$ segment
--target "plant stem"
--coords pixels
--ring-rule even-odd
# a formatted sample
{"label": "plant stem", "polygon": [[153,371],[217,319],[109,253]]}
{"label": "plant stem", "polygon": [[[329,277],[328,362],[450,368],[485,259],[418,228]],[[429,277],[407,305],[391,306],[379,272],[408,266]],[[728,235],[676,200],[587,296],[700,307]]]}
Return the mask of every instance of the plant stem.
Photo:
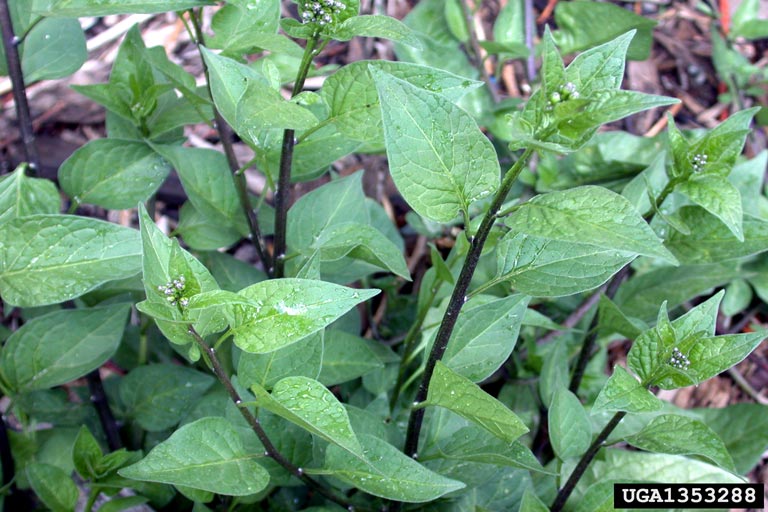
{"label": "plant stem", "polygon": [[[593,352],[598,333],[598,326],[599,318],[596,312],[589,327],[588,334],[583,343],[580,352],[569,387],[569,389],[572,393],[577,394],[586,369],[587,364]],[[610,280],[604,295],[609,299],[613,299],[624,279],[628,276],[631,265],[627,264],[618,271]]]}
{"label": "plant stem", "polygon": [[495,85],[484,64],[482,56],[482,49],[478,40],[477,34],[474,28],[474,21],[470,10],[467,4],[467,0],[459,0],[459,2],[465,22],[468,34],[473,63],[479,72],[489,91],[493,103],[498,103],[499,99]]}
{"label": "plant stem", "polygon": [[559,512],[575,488],[576,485],[603,444],[610,434],[615,429],[626,414],[627,413],[622,411],[615,414],[609,422],[599,434],[587,450],[582,456],[566,483],[559,491],[550,509],[551,512]]}
{"label": "plant stem", "polygon": [[195,340],[200,350],[207,358],[215,375],[225,388],[228,394],[237,407],[243,417],[257,436],[264,448],[267,455],[310,488],[321,494],[325,497],[345,508],[349,508],[350,504],[345,498],[338,496],[333,492],[305,473],[302,469],[291,462],[277,450],[268,437],[256,416],[246,407],[218,358],[215,349],[209,346],[190,324],[188,330]]}
{"label": "plant stem", "polygon": [[15,36],[9,9],[8,0],[0,0],[0,40],[5,52],[8,70],[11,81],[15,107],[19,124],[25,159],[29,164],[31,174],[36,174],[40,167],[39,153],[36,146],[31,116],[27,99],[24,80],[18,48],[20,40]]}
{"label": "plant stem", "polygon": [[[257,215],[251,204],[248,196],[247,183],[244,173],[240,171],[240,167],[233,148],[233,130],[213,104],[215,124],[230,168],[240,204],[247,221],[252,241],[258,256],[262,263],[268,275],[272,277],[273,263],[266,250]],[[213,99],[209,71],[200,46],[205,44],[204,35],[199,20],[194,11],[190,10],[190,16],[194,29],[197,46],[200,56],[206,81],[206,86],[209,94]]]}
{"label": "plant stem", "polygon": [[[430,381],[437,362],[441,359],[446,350],[458,316],[465,301],[465,297],[482,252],[486,240],[497,217],[498,212],[511,188],[532,154],[533,149],[526,149],[523,154],[506,174],[501,185],[483,219],[472,242],[442,320],[433,346],[428,358],[422,378],[415,399],[417,403],[423,402],[427,397]],[[404,454],[417,458],[419,436],[426,408],[411,410],[409,419],[404,450]]]}
{"label": "plant stem", "polygon": [[[275,192],[275,219],[274,242],[274,277],[280,278],[284,276],[284,270],[286,247],[287,215],[290,201],[290,185],[293,153],[295,145],[294,137],[296,132],[292,129],[285,129],[283,138],[278,180]],[[296,96],[302,90],[312,62],[319,36],[315,33],[307,42],[302,59],[292,91],[292,97]]]}
{"label": "plant stem", "polygon": [[119,450],[122,446],[116,421],[109,405],[98,369],[87,374],[86,378],[89,389],[91,401],[97,411],[101,425],[105,433],[109,450],[114,451]]}

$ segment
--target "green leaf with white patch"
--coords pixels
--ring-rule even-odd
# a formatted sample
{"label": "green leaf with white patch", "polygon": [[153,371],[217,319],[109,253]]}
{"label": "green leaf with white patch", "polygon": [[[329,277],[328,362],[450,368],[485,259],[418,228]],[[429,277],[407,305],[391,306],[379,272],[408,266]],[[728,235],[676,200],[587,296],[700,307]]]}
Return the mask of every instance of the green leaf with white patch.
{"label": "green leaf with white patch", "polygon": [[417,213],[437,222],[449,222],[463,212],[468,212],[470,204],[479,199],[492,195],[498,187],[500,170],[495,150],[490,142],[479,129],[471,116],[440,95],[423,90],[370,66],[381,104],[386,148],[393,180],[404,198]]}
{"label": "green leaf with white patch", "polygon": [[670,414],[656,416],[642,430],[635,434],[624,438],[625,441],[636,448],[652,452],[685,455],[695,455],[703,457],[723,468],[730,471],[734,470],[733,460],[723,442],[714,431],[701,421],[685,416]]}
{"label": "green leaf with white patch", "polygon": [[145,143],[136,141],[112,139],[96,139],[79,148],[61,165],[58,175],[62,189],[78,204],[83,203],[93,204],[109,209],[123,209],[134,208],[138,202],[144,202],[157,191],[170,172],[170,167],[164,159]]}
{"label": "green leaf with white patch", "polygon": [[569,241],[560,241],[511,231],[500,239],[497,244],[497,273],[495,279],[509,281],[513,289],[534,297],[554,297],[570,295],[593,289],[601,285],[628,263],[636,257],[636,253],[623,251]]}
{"label": "green leaf with white patch", "polygon": [[130,307],[126,302],[109,306],[86,309],[65,309],[34,318],[26,323],[9,337],[0,355],[0,366],[5,382],[18,392],[49,388],[66,383],[81,377],[105,363],[116,351],[120,343]]}
{"label": "green leaf with white patch", "polygon": [[59,212],[61,200],[57,189],[52,181],[45,179],[28,177],[25,172],[25,166],[19,166],[15,171],[0,178],[0,224],[12,218],[40,214],[55,214]]}
{"label": "green leaf with white patch", "polygon": [[143,429],[153,432],[161,431],[175,426],[189,407],[213,385],[214,377],[191,368],[168,364],[158,364],[137,367],[125,376],[120,382],[119,392],[128,416],[136,421]]}
{"label": "green leaf with white patch", "polygon": [[229,321],[236,345],[246,352],[265,353],[287,346],[325,327],[355,306],[378,294],[380,290],[354,289],[322,281],[289,278],[266,281],[254,284],[236,293],[220,291],[198,295],[190,300],[189,310],[222,311]]}
{"label": "green leaf with white patch", "polygon": [[318,381],[305,377],[295,376],[282,379],[274,387],[271,394],[259,385],[251,386],[258,407],[266,409],[358,457],[363,457],[363,450],[357,437],[353,431],[345,408],[327,388]]}
{"label": "green leaf with white patch", "polygon": [[388,499],[412,503],[423,503],[432,501],[448,493],[466,487],[463,483],[442,476],[426,468],[385,441],[371,435],[363,434],[358,437],[362,445],[364,458],[360,458],[332,444],[326,449],[325,465],[322,474],[329,474],[370,494]]}
{"label": "green leaf with white patch", "polygon": [[207,417],[183,426],[175,432],[166,440],[154,448],[144,459],[133,465],[118,471],[120,475],[130,479],[179,485],[230,496],[243,496],[257,493],[266,487],[269,481],[269,473],[255,461],[263,455],[249,454],[245,451],[239,434],[226,419],[218,417]]}
{"label": "green leaf with white patch", "polygon": [[589,447],[592,441],[592,426],[588,416],[578,398],[566,388],[560,388],[555,393],[549,409],[548,417],[550,438],[554,452],[562,460],[582,455]]}
{"label": "green leaf with white patch", "polygon": [[25,307],[49,305],[76,298],[108,281],[131,277],[140,271],[141,259],[141,247],[139,234],[136,230],[99,220],[68,215],[34,215],[9,220],[3,224],[0,230],[0,293],[7,304]]}
{"label": "green leaf with white patch", "polygon": [[417,406],[422,407],[431,405],[445,408],[483,428],[495,436],[509,443],[513,442],[529,430],[516,415],[499,401],[488,394],[475,384],[452,370],[442,362],[438,361],[430,383],[427,399]]}
{"label": "green leaf with white patch", "polygon": [[456,373],[474,382],[479,382],[489,377],[507,360],[516,344],[521,324],[529,301],[529,297],[517,294],[474,307],[470,301],[458,319],[442,361]]}
{"label": "green leaf with white patch", "polygon": [[633,376],[627,370],[620,366],[615,366],[612,374],[595,400],[591,410],[592,414],[603,411],[617,412],[621,411],[633,413],[657,411],[663,407],[663,402],[646,388]]}
{"label": "green leaf with white patch", "polygon": [[687,196],[690,200],[699,205],[722,221],[740,242],[744,242],[744,236],[742,224],[743,220],[742,199],[739,191],[726,177],[714,175],[704,175],[702,176],[694,176],[677,186],[675,190]]}
{"label": "green leaf with white patch", "polygon": [[522,205],[506,221],[506,225],[516,232],[558,241],[592,245],[600,248],[662,258],[676,264],[676,260],[630,202],[625,198],[605,188],[596,186],[583,186],[564,191],[553,192],[537,196]]}

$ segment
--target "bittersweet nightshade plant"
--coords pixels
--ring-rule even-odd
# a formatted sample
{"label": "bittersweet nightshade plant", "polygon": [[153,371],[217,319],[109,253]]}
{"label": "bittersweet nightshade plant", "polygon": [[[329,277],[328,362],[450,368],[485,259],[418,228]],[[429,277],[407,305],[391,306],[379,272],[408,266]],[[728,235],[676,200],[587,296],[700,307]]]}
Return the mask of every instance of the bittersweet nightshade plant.
{"label": "bittersweet nightshade plant", "polygon": [[[403,22],[383,15],[362,15],[357,0],[298,0],[285,18],[279,0],[131,0],[60,0],[40,3],[0,0],[4,59],[0,71],[12,75],[27,162],[0,179],[0,294],[8,327],[0,331],[0,390],[10,401],[0,428],[0,457],[9,508],[25,496],[52,510],[75,511],[80,493],[88,494],[84,509],[114,511],[144,504],[163,510],[594,510],[612,502],[612,482],[742,483],[768,444],[768,415],[763,404],[739,404],[720,410],[681,411],[654,393],[699,384],[742,362],[767,336],[759,327],[745,330],[757,310],[749,305],[766,296],[768,226],[761,189],[767,153],[746,160],[741,154],[757,109],[742,109],[711,130],[683,133],[669,115],[667,132],[655,138],[636,137],[605,125],[678,100],[622,89],[626,59],[647,57],[649,20],[625,15],[610,40],[586,44],[567,16],[587,6],[612,15],[603,3],[568,3],[559,14],[559,32],[542,32],[540,82],[523,106],[499,104],[480,49],[505,55],[525,54],[507,31],[516,3],[509,1],[496,23],[497,42],[479,41],[462,1],[422,0]],[[23,83],[66,75],[81,66],[82,56],[46,42],[45,34],[84,43],[77,17],[177,11],[199,53],[205,79],[202,86],[158,47],[148,49],[137,26],[125,34],[107,83],[74,87],[106,108],[107,137],[87,143],[60,166],[57,184],[34,175],[35,151]],[[363,172],[338,174],[332,165],[349,154],[386,153],[388,173],[408,207],[407,227],[398,229],[386,207],[363,193]],[[329,43],[359,36],[393,40],[399,61],[356,61],[330,70],[315,67]],[[171,234],[156,223],[156,193],[173,169],[186,196]],[[184,128],[201,122],[216,129],[224,151],[189,147]],[[133,228],[79,215],[83,205],[135,211]],[[431,264],[423,273],[406,253],[404,234],[417,234]],[[626,360],[606,373],[607,345],[616,338],[632,340]],[[269,190],[254,197],[244,177],[257,169]],[[253,245],[256,262],[245,263],[226,250],[239,244]],[[329,176],[309,193],[292,198],[292,184]],[[251,161],[238,161],[235,137],[254,152]],[[580,53],[566,66],[555,41]],[[319,90],[304,90],[307,77],[327,74]],[[41,67],[39,53],[60,58],[54,68]],[[204,10],[216,9],[208,27]]]}

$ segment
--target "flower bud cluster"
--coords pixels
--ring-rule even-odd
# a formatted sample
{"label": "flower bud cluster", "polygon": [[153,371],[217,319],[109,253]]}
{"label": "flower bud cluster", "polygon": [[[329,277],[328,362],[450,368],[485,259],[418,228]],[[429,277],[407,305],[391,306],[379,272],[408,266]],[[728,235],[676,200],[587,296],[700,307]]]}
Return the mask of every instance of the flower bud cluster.
{"label": "flower bud cluster", "polygon": [[300,4],[300,15],[303,23],[316,23],[321,26],[327,25],[333,22],[336,16],[342,12],[347,7],[341,0],[315,0],[313,1],[306,1]]}
{"label": "flower bud cluster", "polygon": [[170,305],[174,306],[178,304],[183,307],[188,306],[189,300],[185,297],[182,296],[185,288],[185,277],[181,275],[176,279],[174,279],[164,285],[159,285],[157,288],[166,298]]}
{"label": "flower bud cluster", "polygon": [[701,172],[707,163],[708,158],[706,154],[696,154],[692,159],[692,164],[694,172]]}
{"label": "flower bud cluster", "polygon": [[681,352],[677,347],[675,347],[669,360],[669,364],[674,367],[679,369],[686,370],[689,368],[690,364],[688,357]]}
{"label": "flower bud cluster", "polygon": [[551,93],[548,99],[548,104],[545,108],[550,111],[558,103],[571,99],[577,99],[580,95],[575,86],[572,82],[568,82],[565,84],[560,86],[558,90]]}

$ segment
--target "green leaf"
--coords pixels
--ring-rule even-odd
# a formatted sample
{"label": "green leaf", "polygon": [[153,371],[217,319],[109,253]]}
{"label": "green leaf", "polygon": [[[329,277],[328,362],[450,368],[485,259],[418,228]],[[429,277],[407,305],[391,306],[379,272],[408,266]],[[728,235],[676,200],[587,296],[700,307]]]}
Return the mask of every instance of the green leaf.
{"label": "green leaf", "polygon": [[305,377],[296,376],[283,379],[274,386],[271,395],[258,384],[251,387],[256,399],[257,406],[268,410],[331,443],[357,456],[363,456],[362,447],[351,427],[346,409],[326,387],[316,380]]}
{"label": "green leaf", "polygon": [[359,61],[344,66],[335,73],[326,79],[320,92],[330,109],[328,117],[323,123],[333,124],[346,138],[371,144],[383,144],[384,139],[379,98],[368,67],[374,67],[406,81],[419,88],[440,94],[452,101],[457,101],[468,92],[483,84],[439,69],[402,62],[378,61]]}
{"label": "green leaf", "polygon": [[628,263],[636,257],[635,253],[567,241],[561,241],[520,233],[513,230],[501,238],[497,244],[497,270],[496,279],[509,281],[513,289],[535,297],[554,297],[570,295],[593,289],[601,285]]}
{"label": "green leaf", "polygon": [[137,367],[120,381],[120,397],[130,417],[136,420],[143,429],[150,431],[160,431],[172,427],[178,423],[187,409],[214,384],[214,380],[211,376],[186,367],[168,364],[157,364]]}
{"label": "green leaf", "polygon": [[516,232],[559,241],[591,245],[601,248],[663,258],[676,264],[674,256],[670,253],[630,202],[625,198],[605,188],[594,186],[585,186],[568,190],[538,195],[518,208],[516,212],[506,220],[506,225]]}
{"label": "green leaf", "polygon": [[717,286],[724,284],[741,275],[740,271],[733,265],[692,265],[677,267],[662,267],[633,277],[620,288],[614,301],[625,311],[632,311],[633,316],[646,320],[653,317],[656,313],[661,302],[668,300],[669,306],[673,308],[696,296],[700,295]]}
{"label": "green leaf", "polygon": [[383,15],[361,15],[348,18],[341,23],[331,28],[331,37],[341,41],[347,41],[356,36],[373,37],[387,39],[407,45],[416,49],[421,49],[422,47],[420,40],[411,29],[400,21],[392,17]]}
{"label": "green leaf", "polygon": [[52,181],[45,179],[27,177],[24,166],[19,166],[15,171],[0,178],[0,224],[9,219],[37,214],[55,214],[59,212],[61,202],[58,191]]}
{"label": "green leaf", "polygon": [[370,494],[388,499],[413,503],[422,503],[434,500],[445,494],[466,487],[463,483],[449,479],[429,470],[388,443],[374,436],[362,434],[359,438],[363,448],[364,460],[332,444],[326,449],[325,468],[333,476]]}
{"label": "green leaf", "polygon": [[27,217],[7,220],[0,230],[0,289],[6,303],[22,307],[43,306],[76,298],[106,282],[133,276],[139,271],[141,249],[138,231],[99,220],[67,215],[34,215]]}
{"label": "green leaf", "polygon": [[650,453],[609,448],[602,451],[602,459],[593,461],[583,481],[586,485],[589,481],[610,479],[621,482],[634,481],[643,482],[684,483],[688,484],[705,483],[744,483],[744,479],[710,464],[677,455]]}
{"label": "green leaf", "polygon": [[567,54],[586,49],[608,41],[632,29],[638,29],[627,51],[627,59],[642,61],[649,57],[652,41],[652,29],[657,25],[656,21],[644,17],[616,5],[590,1],[581,1],[558,4],[555,10],[555,19],[558,29],[556,36],[558,44],[563,52]]}
{"label": "green leaf", "polygon": [[198,211],[188,200],[179,211],[179,221],[173,233],[182,237],[186,245],[197,251],[213,251],[233,245],[243,237],[235,228],[221,225],[215,222],[209,217]]}
{"label": "green leaf", "polygon": [[[70,75],[79,69],[87,58],[86,41],[83,31],[78,21],[73,19],[57,19],[45,18],[33,26],[23,40],[23,44],[20,50],[24,79],[27,84],[42,80],[63,78]],[[67,51],[60,50],[67,47]]]}
{"label": "green leaf", "polygon": [[317,123],[317,118],[307,109],[295,103],[284,99],[281,94],[263,81],[251,80],[247,85],[237,105],[233,127],[237,133],[251,141],[259,141],[261,130],[273,128],[307,129]]}
{"label": "green leaf", "polygon": [[218,286],[205,266],[186,251],[181,248],[177,240],[166,237],[150,218],[142,204],[139,209],[139,218],[143,249],[142,263],[144,287],[147,299],[136,306],[139,310],[154,317],[158,326],[166,337],[174,343],[183,344],[191,343],[195,339],[188,333],[191,324],[201,336],[220,331],[225,327],[224,320],[213,311],[189,313],[189,309],[180,304],[171,304],[161,288],[183,277],[184,281],[178,294],[178,299],[189,299],[199,293],[217,290]]}
{"label": "green leaf", "polygon": [[623,367],[617,365],[593,404],[591,414],[603,411],[615,412],[622,411],[633,413],[657,411],[663,407],[663,402],[647,389]]}
{"label": "green leaf", "polygon": [[290,209],[288,213],[287,242],[291,250],[298,251],[310,248],[329,230],[334,227],[349,222],[369,224],[369,215],[365,205],[365,197],[362,187],[362,172],[358,172],[347,177],[332,181],[302,196]]}
{"label": "green leaf", "polygon": [[79,492],[74,482],[68,473],[56,466],[38,462],[34,462],[26,466],[25,473],[28,480],[37,497],[53,512],[74,512],[79,496]]}
{"label": "green leaf", "polygon": [[99,507],[98,512],[120,512],[138,507],[150,501],[148,497],[142,496],[128,496],[130,497],[116,498],[112,498],[107,502],[103,504]]}
{"label": "green leaf", "polygon": [[116,351],[120,343],[130,307],[126,302],[109,306],[86,309],[66,309],[52,312],[30,320],[10,336],[0,356],[0,365],[6,382],[19,392],[49,388],[69,382],[85,375],[105,363]]}
{"label": "green leaf", "polygon": [[600,336],[616,333],[620,334],[628,339],[636,339],[648,326],[641,321],[627,316],[612,300],[608,299],[605,295],[601,295],[598,308],[599,322],[598,327]]}
{"label": "green leaf", "polygon": [[455,460],[476,462],[486,464],[492,464],[504,467],[513,467],[540,472],[546,472],[529,448],[517,440],[511,444],[492,435],[485,430],[473,425],[461,428],[447,437],[442,437],[438,441],[434,456],[430,453],[419,457],[420,460],[429,460],[436,457]]}
{"label": "green leaf", "polygon": [[409,271],[401,250],[384,235],[374,227],[354,222],[338,224],[324,231],[319,239],[314,243],[313,248],[320,251],[321,261],[334,261],[346,257],[367,262],[378,267],[389,271],[409,281],[411,280]]}
{"label": "green leaf", "polygon": [[527,488],[524,493],[523,498],[520,505],[519,512],[548,512],[549,508],[536,494],[531,488]]}
{"label": "green leaf", "polygon": [[103,454],[100,446],[87,427],[83,425],[78,433],[72,452],[73,456],[73,461],[75,468],[83,479],[91,479],[98,476],[95,469],[97,464],[101,461]]}
{"label": "green leaf", "polygon": [[287,278],[269,280],[252,285],[235,294],[221,291],[199,295],[191,299],[189,309],[224,309],[235,337],[235,344],[246,352],[266,353],[291,344],[325,327],[356,305],[378,294],[379,290],[353,289],[322,281]]}
{"label": "green leaf", "polygon": [[384,364],[377,356],[375,351],[371,348],[369,340],[335,329],[328,329],[325,334],[325,345],[322,360],[322,366],[318,380],[327,386],[340,384],[364,375],[374,370],[383,368]]}
{"label": "green leaf", "polygon": [[724,442],[729,453],[733,459],[736,471],[740,474],[747,474],[760,460],[768,444],[768,406],[760,404],[738,403],[721,408],[695,409],[709,427],[713,429]]}
{"label": "green leaf", "polygon": [[271,34],[275,35],[279,27],[280,9],[280,3],[276,0],[263,0],[256,2],[250,2],[246,0],[238,0],[229,2],[214,14],[211,24],[215,36],[207,39],[207,43],[213,48],[221,49],[232,54],[242,51],[244,53],[258,45],[253,43],[254,36]]}
{"label": "green leaf", "polygon": [[258,385],[264,388],[270,389],[281,379],[291,376],[303,376],[313,378],[317,378],[325,358],[325,344],[323,331],[319,331],[295,343],[265,354],[256,354],[244,352],[240,355],[237,370],[237,374],[241,384],[245,386]]}
{"label": "green leaf", "polygon": [[492,375],[509,357],[516,344],[521,324],[529,301],[529,297],[517,294],[473,307],[472,301],[467,304],[458,319],[442,360],[445,365],[458,374],[474,382],[480,382]]}
{"label": "green leaf", "polygon": [[468,114],[443,97],[418,88],[404,81],[371,67],[370,71],[374,79],[381,103],[385,140],[392,178],[406,201],[420,215],[439,222],[450,222],[462,212],[467,212],[471,203],[494,193],[498,187],[500,171],[495,151],[492,145]]}
{"label": "green leaf", "polygon": [[670,414],[656,416],[639,432],[623,439],[629,444],[640,449],[654,452],[685,455],[697,455],[708,459],[723,468],[729,470],[734,470],[733,462],[723,442],[712,429],[702,422],[685,416]]}
{"label": "green leaf", "polygon": [[242,235],[248,234],[248,226],[239,201],[233,178],[224,154],[214,150],[173,146],[159,146],[155,148],[162,156],[170,161],[176,170],[189,200],[197,211],[216,225],[236,230]]}
{"label": "green leaf", "polygon": [[587,414],[576,395],[564,388],[560,388],[555,392],[548,414],[550,440],[555,454],[562,460],[580,456],[588,449],[592,441],[592,426]]}
{"label": "green leaf", "polygon": [[687,196],[690,200],[699,205],[718,218],[723,222],[740,242],[744,242],[744,235],[742,225],[743,214],[741,196],[737,188],[724,177],[715,175],[706,175],[702,176],[696,176],[677,186],[675,190]]}
{"label": "green leaf", "polygon": [[529,430],[514,413],[471,381],[453,371],[438,360],[430,384],[427,399],[417,406],[422,407],[430,405],[443,407],[478,425],[497,437],[509,443],[513,442]]}
{"label": "green leaf", "polygon": [[255,81],[259,81],[266,85],[267,80],[254,69],[229,58],[217,54],[204,47],[201,47],[204,60],[209,70],[211,94],[216,107],[224,118],[231,126],[236,127],[238,106],[243,97],[249,84]]}
{"label": "green leaf", "polygon": [[469,34],[467,28],[467,23],[460,4],[458,0],[447,0],[445,4],[444,12],[446,23],[454,37],[463,43],[467,43],[469,40]]}
{"label": "green leaf", "polygon": [[743,241],[739,242],[732,231],[722,222],[700,207],[692,206],[683,206],[677,213],[679,217],[690,229],[690,234],[686,235],[675,230],[670,230],[666,243],[667,248],[684,264],[715,263],[754,255],[768,250],[768,222],[751,215],[744,215],[742,226]]}
{"label": "green leaf", "polygon": [[201,419],[180,428],[165,441],[157,446],[141,461],[118,472],[121,476],[131,479],[180,485],[224,495],[239,496],[254,494],[264,489],[269,481],[269,473],[255,461],[261,454],[248,454],[244,449],[240,436],[227,420],[217,417],[210,417]]}
{"label": "green leaf", "polygon": [[156,192],[170,172],[170,166],[151,148],[142,142],[111,139],[98,139],[89,142],[77,150],[61,165],[58,175],[62,189],[77,203],[90,203],[109,209],[123,209],[134,208],[138,202],[145,201]]}
{"label": "green leaf", "polygon": [[39,13],[45,16],[68,17],[101,16],[116,14],[137,14],[142,13],[149,14],[184,10],[200,6],[211,5],[215,2],[208,0],[55,0],[51,3],[41,3]]}

